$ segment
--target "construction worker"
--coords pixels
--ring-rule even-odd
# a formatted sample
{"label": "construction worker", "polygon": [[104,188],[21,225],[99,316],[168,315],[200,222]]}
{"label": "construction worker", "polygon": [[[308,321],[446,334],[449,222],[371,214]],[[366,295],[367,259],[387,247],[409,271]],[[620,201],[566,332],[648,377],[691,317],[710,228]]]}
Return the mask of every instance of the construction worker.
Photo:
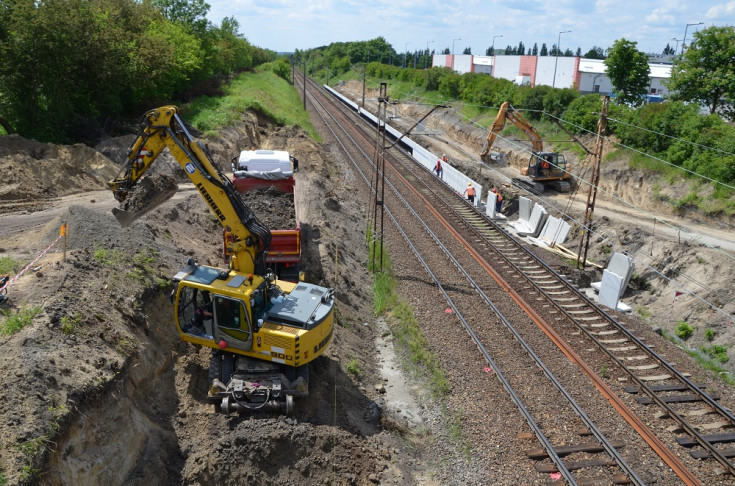
{"label": "construction worker", "polygon": [[493,187],[492,192],[497,195],[496,196],[496,205],[495,212],[500,212],[502,207],[503,199],[502,195],[499,193],[498,189],[494,188]]}
{"label": "construction worker", "polygon": [[433,170],[440,179],[443,179],[443,173],[442,160],[438,159]]}
{"label": "construction worker", "polygon": [[549,176],[550,172],[550,166],[549,162],[545,159],[541,159],[541,172],[542,176],[547,177]]}
{"label": "construction worker", "polygon": [[467,187],[463,193],[463,196],[466,195],[468,200],[472,203],[474,204],[474,200],[476,192],[474,187],[471,182],[469,182]]}
{"label": "construction worker", "polygon": [[447,163],[447,158],[446,154],[442,154],[441,160],[445,163]]}

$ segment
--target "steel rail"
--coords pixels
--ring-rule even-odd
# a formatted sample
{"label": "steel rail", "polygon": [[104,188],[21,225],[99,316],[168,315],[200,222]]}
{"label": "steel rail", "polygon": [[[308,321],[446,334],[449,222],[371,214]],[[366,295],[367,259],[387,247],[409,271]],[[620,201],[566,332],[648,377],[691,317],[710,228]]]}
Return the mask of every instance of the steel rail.
{"label": "steel rail", "polygon": [[[635,472],[616,450],[579,405],[507,319],[461,264],[435,234],[390,181],[387,182],[397,197],[422,225],[447,256],[471,283],[485,303],[489,306],[537,365],[565,398],[576,415],[581,419],[607,452],[634,484],[644,484]],[[412,250],[439,288],[447,301],[457,315],[465,329],[476,344],[485,358],[495,371],[502,385],[509,393],[512,399],[524,416],[539,440],[559,470],[569,482],[576,485],[576,482],[554,450],[553,447],[525,408],[508,381],[497,366],[477,335],[461,313],[421,255],[390,210],[386,206],[385,210]],[[350,157],[367,185],[374,191],[364,173],[355,163],[354,159]],[[370,158],[360,149],[370,163]],[[351,136],[345,133],[350,139],[354,141]],[[453,228],[448,229],[454,233]],[[332,128],[328,127],[334,134]],[[318,113],[324,119],[323,115]]]}
{"label": "steel rail", "polygon": [[[658,438],[627,407],[619,398],[583,361],[549,326],[544,331],[567,357],[582,368],[601,393],[618,411],[621,415],[662,458],[686,484],[701,484],[698,480]],[[540,315],[517,294],[506,281],[485,262],[483,263],[478,261],[524,310],[540,328],[544,329],[544,322]],[[437,211],[433,207],[419,191],[415,189],[411,183],[400,175],[394,167],[388,166],[393,172],[403,180],[403,184],[410,190],[414,192],[415,196],[423,200],[425,205],[446,228],[451,232],[451,224]],[[472,246],[457,232],[456,236],[463,246],[469,250]]]}

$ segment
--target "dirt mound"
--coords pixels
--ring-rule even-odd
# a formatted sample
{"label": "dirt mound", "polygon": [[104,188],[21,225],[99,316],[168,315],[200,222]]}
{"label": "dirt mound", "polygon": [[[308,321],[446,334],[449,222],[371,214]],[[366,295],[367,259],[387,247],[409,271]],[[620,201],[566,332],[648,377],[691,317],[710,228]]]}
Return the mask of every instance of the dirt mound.
{"label": "dirt mound", "polygon": [[82,144],[76,144],[72,146],[43,144],[14,135],[0,138],[0,178],[3,182],[0,186],[0,195],[3,200],[14,199],[49,198],[62,196],[78,192],[105,189],[107,181],[116,175],[118,168],[111,160],[95,150]]}
{"label": "dirt mound", "polygon": [[293,194],[285,193],[281,192],[277,187],[271,186],[270,188],[248,191],[241,194],[241,197],[245,203],[253,212],[258,219],[271,229],[295,229],[297,222]]}

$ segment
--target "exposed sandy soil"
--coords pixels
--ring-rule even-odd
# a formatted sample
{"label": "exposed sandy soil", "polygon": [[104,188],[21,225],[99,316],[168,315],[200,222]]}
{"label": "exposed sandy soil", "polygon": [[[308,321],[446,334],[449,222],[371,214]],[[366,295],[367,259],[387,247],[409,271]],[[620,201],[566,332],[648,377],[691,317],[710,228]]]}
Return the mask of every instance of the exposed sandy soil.
{"label": "exposed sandy soil", "polygon": [[[106,140],[97,147],[44,145],[15,136],[0,138],[0,255],[26,264],[51,247],[36,263],[11,285],[3,311],[11,314],[35,306],[40,312],[31,325],[0,340],[0,382],[4,397],[0,405],[0,477],[9,484],[202,484],[440,484],[452,468],[437,469],[440,461],[452,463],[450,445],[433,450],[430,460],[422,460],[421,441],[427,438],[428,426],[421,426],[417,436],[407,428],[421,410],[409,416],[409,407],[419,407],[404,387],[376,371],[391,348],[389,334],[379,329],[372,312],[371,280],[365,269],[363,204],[353,198],[355,180],[348,167],[297,129],[276,127],[248,112],[241,125],[225,130],[221,140],[206,140],[214,159],[225,169],[232,155],[252,146],[288,150],[301,160],[296,192],[304,246],[303,268],[308,281],[336,288],[338,324],[331,347],[310,369],[310,397],[297,401],[294,418],[268,414],[251,417],[219,416],[206,401],[209,351],[180,342],[173,322],[169,280],[189,256],[204,264],[221,265],[221,228],[170,156],[162,153],[151,172],[178,174],[179,191],[173,198],[123,229],[109,212],[116,204],[104,183],[116,176],[132,136]],[[279,225],[277,203],[267,191],[247,204],[265,223]],[[70,228],[65,244],[58,237],[62,221]],[[411,405],[396,407],[392,400],[405,400]]]}

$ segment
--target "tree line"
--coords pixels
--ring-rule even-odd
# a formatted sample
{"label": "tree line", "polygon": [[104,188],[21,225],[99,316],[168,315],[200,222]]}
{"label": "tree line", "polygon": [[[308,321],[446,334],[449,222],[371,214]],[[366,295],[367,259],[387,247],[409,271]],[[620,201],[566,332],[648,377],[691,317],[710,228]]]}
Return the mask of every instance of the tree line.
{"label": "tree line", "polygon": [[7,0],[0,3],[0,124],[5,131],[44,141],[63,142],[89,140],[117,118],[138,113],[176,97],[215,92],[220,82],[228,76],[276,58],[276,53],[251,45],[239,31],[239,23],[232,17],[224,18],[218,26],[205,19],[210,6],[201,0]]}
{"label": "tree line", "polygon": [[[712,27],[696,32],[685,53],[675,59],[669,84],[672,94],[665,103],[644,103],[650,81],[648,55],[636,49],[637,43],[622,38],[609,47],[604,61],[613,86],[615,102],[611,108],[608,131],[617,135],[623,144],[661,158],[686,169],[728,184],[735,183],[735,131],[722,117],[734,117],[735,87],[729,80],[735,79],[735,30],[731,27]],[[294,59],[311,74],[324,79],[332,79],[353,68],[353,64],[364,63],[366,76],[383,80],[396,80],[409,83],[424,90],[438,92],[444,97],[491,109],[509,101],[530,119],[558,117],[570,122],[569,130],[575,131],[576,127],[595,133],[601,105],[601,96],[596,94],[584,95],[573,89],[563,89],[546,86],[518,86],[508,80],[477,73],[460,74],[447,67],[415,68],[410,64],[405,67],[384,61],[396,52],[381,38],[368,42],[341,43],[307,51],[296,51]],[[700,115],[700,107],[708,107],[709,115]],[[367,52],[373,60],[365,63]]]}

